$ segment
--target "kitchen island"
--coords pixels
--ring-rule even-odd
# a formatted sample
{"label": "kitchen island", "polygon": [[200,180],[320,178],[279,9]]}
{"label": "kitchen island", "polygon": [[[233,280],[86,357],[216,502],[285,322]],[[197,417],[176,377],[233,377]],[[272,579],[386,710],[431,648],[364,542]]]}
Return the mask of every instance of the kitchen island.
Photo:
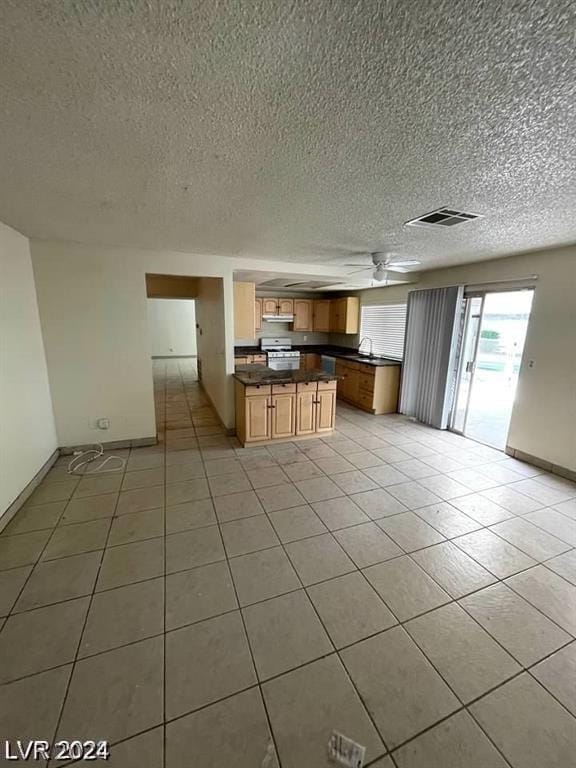
{"label": "kitchen island", "polygon": [[263,365],[239,365],[234,372],[235,384],[236,430],[238,438],[243,445],[302,439],[329,434],[334,430],[335,419],[337,376],[320,370],[273,370]]}

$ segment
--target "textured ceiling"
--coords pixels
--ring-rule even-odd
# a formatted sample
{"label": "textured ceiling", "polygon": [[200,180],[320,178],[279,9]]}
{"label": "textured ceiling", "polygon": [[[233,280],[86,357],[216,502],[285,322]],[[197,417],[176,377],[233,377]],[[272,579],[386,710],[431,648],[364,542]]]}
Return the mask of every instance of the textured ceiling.
{"label": "textured ceiling", "polygon": [[[469,1],[459,0],[249,0],[245,2],[153,0],[2,0],[0,7],[0,168],[0,219],[30,236],[317,263],[344,261],[347,249],[375,249],[393,243],[403,256],[420,258],[424,268],[485,258],[576,241],[576,7],[572,0]],[[403,221],[444,205],[486,214],[482,220],[446,231],[402,229]]]}

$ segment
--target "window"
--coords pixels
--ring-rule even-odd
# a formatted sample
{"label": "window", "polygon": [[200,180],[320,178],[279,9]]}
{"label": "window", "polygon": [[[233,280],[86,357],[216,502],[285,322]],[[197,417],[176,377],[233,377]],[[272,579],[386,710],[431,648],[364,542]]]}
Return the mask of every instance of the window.
{"label": "window", "polygon": [[[373,354],[397,360],[402,360],[403,354],[407,304],[390,304],[388,305],[363,305],[361,311],[361,319],[360,338],[368,337],[373,343]],[[366,341],[361,349],[366,352],[369,345]]]}

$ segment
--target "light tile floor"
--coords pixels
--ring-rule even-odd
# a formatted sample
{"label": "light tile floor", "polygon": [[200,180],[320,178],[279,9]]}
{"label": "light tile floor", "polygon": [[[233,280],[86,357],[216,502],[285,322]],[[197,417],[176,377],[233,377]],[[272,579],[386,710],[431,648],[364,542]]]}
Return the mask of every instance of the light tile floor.
{"label": "light tile floor", "polygon": [[196,379],[194,360],[155,361],[154,369],[159,445],[115,452],[126,459],[125,471],[94,477],[69,477],[63,457],[0,537],[0,727],[1,738],[107,738],[112,745],[109,766],[282,768],[328,767],[326,744],[333,728],[367,746],[367,765],[383,768],[501,768],[568,768],[576,754],[576,485],[466,439],[433,430],[396,415],[377,417],[340,405],[335,435],[320,439],[244,449],[224,434]]}

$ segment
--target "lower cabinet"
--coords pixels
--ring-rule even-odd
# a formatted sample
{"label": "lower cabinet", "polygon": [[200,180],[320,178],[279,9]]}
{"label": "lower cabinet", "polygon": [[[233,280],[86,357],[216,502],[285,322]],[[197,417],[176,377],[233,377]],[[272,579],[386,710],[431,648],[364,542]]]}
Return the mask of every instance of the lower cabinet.
{"label": "lower cabinet", "polygon": [[285,386],[286,392],[279,391],[281,386],[272,386],[272,395],[270,400],[271,424],[270,435],[272,439],[283,438],[289,438],[295,434],[296,394],[296,384]]}
{"label": "lower cabinet", "polygon": [[401,366],[374,366],[342,360],[336,360],[336,373],[339,378],[337,391],[338,397],[362,409],[375,414],[395,413],[397,412]]}
{"label": "lower cabinet", "polygon": [[260,385],[246,386],[236,380],[236,426],[237,436],[243,444],[249,443],[308,436],[332,431],[335,425],[336,381],[291,383],[274,385]]}
{"label": "lower cabinet", "polygon": [[316,433],[331,432],[335,427],[336,394],[336,389],[321,389],[319,384],[317,395],[315,419]]}
{"label": "lower cabinet", "polygon": [[241,365],[252,364],[266,364],[267,360],[266,354],[255,354],[251,355],[235,355],[234,362],[235,360],[235,366]]}
{"label": "lower cabinet", "polygon": [[314,434],[316,430],[316,410],[317,388],[316,382],[306,382],[297,385],[298,392],[296,398],[296,435],[307,435]]}
{"label": "lower cabinet", "polygon": [[245,408],[246,440],[249,441],[263,440],[268,439],[270,432],[270,418],[269,397],[265,395],[263,396],[258,395],[245,398]]}

